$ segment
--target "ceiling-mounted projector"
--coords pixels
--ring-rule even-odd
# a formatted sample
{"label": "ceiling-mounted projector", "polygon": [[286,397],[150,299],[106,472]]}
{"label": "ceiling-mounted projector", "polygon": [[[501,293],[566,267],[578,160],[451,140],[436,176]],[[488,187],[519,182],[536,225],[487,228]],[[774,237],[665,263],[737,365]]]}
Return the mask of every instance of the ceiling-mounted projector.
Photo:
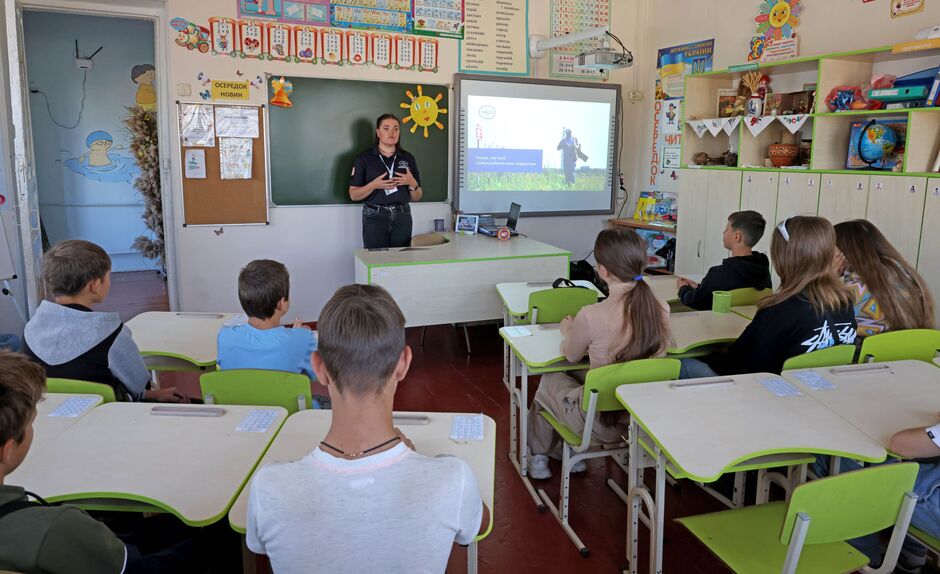
{"label": "ceiling-mounted projector", "polygon": [[604,48],[600,48],[579,54],[577,57],[577,66],[583,68],[608,71],[630,67],[633,63],[633,55],[629,52],[622,52]]}
{"label": "ceiling-mounted projector", "polygon": [[614,40],[621,47],[620,52],[609,48],[599,48],[581,53],[576,57],[576,67],[607,71],[630,67],[633,63],[633,55],[624,46],[620,39],[605,28],[595,28],[588,30],[571,33],[566,35],[548,39],[535,35],[531,36],[529,42],[530,57],[535,58],[544,57],[546,50],[569,45],[579,42],[605,36]]}

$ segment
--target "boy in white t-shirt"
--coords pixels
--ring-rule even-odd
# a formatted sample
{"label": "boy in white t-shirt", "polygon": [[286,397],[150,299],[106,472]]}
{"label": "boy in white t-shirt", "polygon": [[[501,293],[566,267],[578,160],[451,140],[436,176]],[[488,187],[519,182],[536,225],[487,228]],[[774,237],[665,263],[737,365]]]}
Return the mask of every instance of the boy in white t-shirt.
{"label": "boy in white t-shirt", "polygon": [[300,461],[268,465],[258,472],[250,489],[246,538],[250,550],[268,555],[275,573],[328,572],[444,572],[453,543],[468,545],[489,521],[475,478],[466,462],[454,457],[429,458],[416,453],[409,440],[393,426],[392,413],[396,385],[406,376],[413,355],[405,343],[404,316],[388,292],[377,286],[351,285],[340,288],[325,306],[318,320],[319,347],[313,356],[313,367],[320,382],[328,387],[333,406],[331,428],[318,447]]}

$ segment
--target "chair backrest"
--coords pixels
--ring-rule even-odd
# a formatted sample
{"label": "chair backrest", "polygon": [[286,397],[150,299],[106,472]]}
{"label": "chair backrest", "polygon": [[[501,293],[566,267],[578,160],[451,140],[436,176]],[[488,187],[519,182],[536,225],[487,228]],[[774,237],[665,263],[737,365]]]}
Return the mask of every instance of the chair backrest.
{"label": "chair backrest", "polygon": [[588,371],[584,386],[584,397],[581,404],[582,410],[587,411],[589,402],[590,393],[594,391],[598,392],[596,407],[597,412],[625,410],[623,404],[619,402],[615,394],[616,388],[621,385],[678,379],[681,366],[679,359],[654,358],[634,360],[622,363],[617,363],[594,369]]}
{"label": "chair backrest", "polygon": [[820,544],[852,539],[888,528],[896,522],[905,493],[913,489],[918,467],[917,463],[898,463],[878,466],[840,474],[806,483],[795,489],[790,500],[780,538],[781,544],[789,544],[798,513],[805,513],[811,518],[805,544]]}
{"label": "chair backrest", "polygon": [[56,393],[93,394],[101,396],[103,400],[102,404],[116,402],[116,396],[113,388],[106,384],[79,380],[58,378],[48,378],[46,382],[47,384],[47,392]]}
{"label": "chair backrest", "polygon": [[854,361],[856,349],[855,345],[836,345],[831,347],[792,357],[786,360],[783,366],[783,370],[816,368],[847,365],[851,365]]}
{"label": "chair backrest", "polygon": [[755,305],[765,298],[773,294],[773,289],[767,288],[768,289],[759,290],[752,288],[740,288],[729,291],[731,294],[731,306],[736,306]]}
{"label": "chair backrest", "polygon": [[434,246],[443,244],[448,241],[446,237],[439,233],[431,232],[414,236],[411,241],[411,246],[415,247]]}
{"label": "chair backrest", "polygon": [[309,378],[304,374],[267,370],[243,369],[245,370],[229,370],[203,373],[200,377],[200,385],[204,399],[211,395],[213,404],[276,406],[284,407],[290,415],[300,410],[299,397],[301,397],[305,409],[310,408],[312,399]]}
{"label": "chair backrest", "polygon": [[575,316],[582,307],[596,303],[598,299],[598,293],[592,289],[586,288],[559,288],[536,291],[529,295],[528,306],[528,316],[533,319],[532,323],[544,324],[549,323],[558,323],[566,316]]}
{"label": "chair backrest", "polygon": [[935,358],[940,347],[940,331],[931,329],[912,329],[883,333],[869,336],[863,339],[859,358],[859,362],[881,362],[901,360],[920,360],[930,362]]}

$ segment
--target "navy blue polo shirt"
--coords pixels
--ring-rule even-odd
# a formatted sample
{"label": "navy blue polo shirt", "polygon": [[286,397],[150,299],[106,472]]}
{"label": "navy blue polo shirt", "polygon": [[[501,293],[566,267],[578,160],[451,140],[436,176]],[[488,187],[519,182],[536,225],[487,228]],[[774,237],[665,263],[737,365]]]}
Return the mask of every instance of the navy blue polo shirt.
{"label": "navy blue polo shirt", "polygon": [[[353,187],[361,187],[382,175],[388,176],[389,168],[392,168],[397,175],[403,175],[407,166],[420,187],[420,178],[416,161],[413,155],[406,151],[400,149],[390,157],[383,156],[377,146],[360,153],[355,159],[349,185]],[[386,205],[396,203],[407,203],[411,200],[408,185],[400,185],[395,192],[389,194],[383,189],[378,189],[365,199],[365,203],[376,205]]]}

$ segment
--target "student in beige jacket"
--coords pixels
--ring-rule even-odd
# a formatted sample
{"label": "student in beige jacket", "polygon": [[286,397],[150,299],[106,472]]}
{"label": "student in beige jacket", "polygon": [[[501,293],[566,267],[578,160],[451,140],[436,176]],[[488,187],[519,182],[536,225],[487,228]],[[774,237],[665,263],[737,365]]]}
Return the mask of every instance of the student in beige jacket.
{"label": "student in beige jacket", "polygon": [[[655,296],[641,275],[647,264],[647,243],[631,229],[604,229],[596,238],[594,251],[599,275],[610,286],[609,297],[602,302],[582,308],[574,318],[568,316],[560,323],[563,336],[562,350],[568,361],[580,361],[587,353],[592,369],[615,363],[654,357],[664,354],[669,342],[669,306]],[[529,414],[528,441],[531,452],[527,474],[534,479],[548,479],[551,475],[547,460],[559,438],[540,412],[544,409],[579,435],[584,430],[585,418],[581,405],[583,394],[583,372],[568,373],[550,373],[543,376]],[[594,434],[600,441],[617,442],[625,427],[620,420],[625,413],[600,413],[594,424]],[[585,470],[583,461],[573,467],[574,473]]]}

